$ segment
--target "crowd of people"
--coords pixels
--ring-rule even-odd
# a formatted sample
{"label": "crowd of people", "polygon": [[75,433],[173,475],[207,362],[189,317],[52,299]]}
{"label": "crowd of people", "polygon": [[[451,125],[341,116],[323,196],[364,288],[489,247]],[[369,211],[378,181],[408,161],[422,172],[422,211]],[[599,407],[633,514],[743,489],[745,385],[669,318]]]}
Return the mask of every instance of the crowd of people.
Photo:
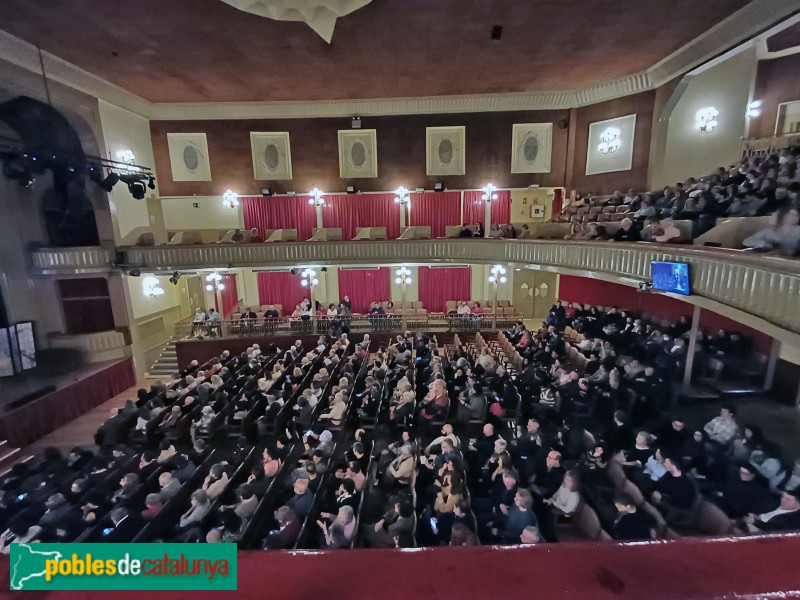
{"label": "crowd of people", "polygon": [[[800,227],[797,220],[800,207],[800,147],[796,146],[774,155],[752,157],[698,179],[692,177],[661,190],[640,194],[631,189],[624,195],[617,190],[609,197],[595,197],[591,194],[579,195],[565,207],[559,219],[572,221],[572,228],[566,239],[578,240],[650,241],[664,243],[685,241],[674,220],[692,220],[692,238],[702,235],[715,226],[718,218],[774,215],[774,224],[745,239],[743,243],[746,248],[761,251],[772,251],[789,256],[800,255]],[[621,228],[611,236],[603,222],[621,220]]]}
{"label": "crowd of people", "polygon": [[[308,350],[298,339],[287,351],[253,345],[239,355],[224,354],[201,365],[194,361],[172,381],[143,390],[97,429],[97,452],[75,447],[66,457],[50,448],[40,462],[17,465],[0,482],[1,549],[16,541],[173,541],[238,542],[242,548],[284,549],[547,543],[569,538],[564,532],[586,529],[587,515],[596,515],[597,529],[584,539],[634,540],[703,531],[696,520],[700,505],[711,502],[723,515],[729,532],[779,531],[800,528],[800,462],[791,462],[755,427],[739,421],[732,405],[704,424],[675,411],[671,383],[685,357],[688,317],[663,327],[616,308],[607,311],[558,302],[540,328],[532,332],[520,322],[487,344],[481,336],[440,344],[436,336],[407,332],[378,348],[367,335],[359,342],[324,335]],[[748,341],[722,331],[700,338],[701,351],[736,369],[750,359]],[[523,359],[516,370],[507,361],[512,351]]]}

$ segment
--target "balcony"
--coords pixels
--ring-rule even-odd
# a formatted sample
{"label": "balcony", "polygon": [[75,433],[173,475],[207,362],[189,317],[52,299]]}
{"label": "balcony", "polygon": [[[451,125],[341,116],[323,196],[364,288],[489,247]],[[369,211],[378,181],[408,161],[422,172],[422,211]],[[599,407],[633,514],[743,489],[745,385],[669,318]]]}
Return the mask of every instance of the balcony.
{"label": "balcony", "polygon": [[[599,277],[612,280],[649,281],[651,260],[681,261],[691,264],[693,291],[695,295],[761,318],[785,330],[800,334],[800,262],[777,257],[725,249],[678,245],[593,243],[550,240],[503,240],[438,239],[409,241],[307,242],[299,243],[130,246],[118,248],[124,255],[125,263],[145,271],[166,272],[183,269],[249,267],[282,267],[304,265],[364,265],[414,263],[436,263],[515,264],[565,273]],[[101,248],[42,248],[33,253],[34,271],[43,274],[73,274],[111,270],[112,253]]]}
{"label": "balcony", "polygon": [[90,247],[52,248],[45,247],[32,250],[31,255],[31,270],[33,275],[64,275],[105,274],[110,273],[113,269],[114,254],[113,250],[98,246]]}

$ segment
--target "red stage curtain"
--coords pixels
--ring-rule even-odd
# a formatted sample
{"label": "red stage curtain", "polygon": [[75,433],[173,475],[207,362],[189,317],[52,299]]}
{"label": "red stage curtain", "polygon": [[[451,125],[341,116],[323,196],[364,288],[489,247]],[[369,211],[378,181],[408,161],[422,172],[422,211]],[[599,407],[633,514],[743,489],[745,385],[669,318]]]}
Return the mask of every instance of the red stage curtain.
{"label": "red stage curtain", "polygon": [[373,194],[341,195],[326,195],[326,203],[322,210],[324,227],[342,228],[343,239],[348,240],[354,237],[358,228],[363,227],[386,227],[388,239],[396,239],[400,233],[400,206],[394,202],[394,194]]}
{"label": "red stage curtain", "polygon": [[561,188],[555,190],[554,195],[552,206],[551,215],[554,216],[562,213],[563,207],[563,194]]}
{"label": "red stage curtain", "polygon": [[298,229],[298,240],[302,241],[311,238],[312,230],[316,225],[316,219],[315,206],[308,204],[308,196],[274,196],[272,197],[242,197],[242,203],[245,229],[257,228],[263,237],[265,230],[272,229]]}
{"label": "red stage curtain", "polygon": [[469,267],[440,268],[419,267],[419,298],[425,308],[430,312],[446,312],[446,302],[452,300],[469,300],[471,295],[471,271]]}
{"label": "red stage curtain", "polygon": [[[479,222],[484,225],[485,214],[484,210],[485,202],[482,198],[484,192],[480,190],[464,191],[464,214],[463,221],[467,223],[474,223]],[[511,194],[510,190],[497,190],[497,200],[492,201],[491,208],[491,224],[508,224],[511,219]]]}
{"label": "red stage curtain", "polygon": [[221,314],[224,319],[228,318],[233,310],[238,304],[239,296],[236,281],[236,274],[223,274],[221,281],[225,288],[220,292],[221,300]]}
{"label": "red stage curtain", "polygon": [[303,298],[309,295],[308,290],[300,284],[301,279],[300,275],[293,275],[288,271],[258,272],[258,279],[259,301],[261,305],[282,305],[281,317],[290,315]]}
{"label": "red stage curtain", "polygon": [[411,226],[431,226],[431,237],[436,238],[445,236],[445,226],[461,225],[460,216],[461,211],[460,202],[460,192],[429,192],[431,193],[411,194]]}
{"label": "red stage curtain", "polygon": [[376,301],[381,302],[390,300],[390,293],[389,268],[367,269],[352,269],[338,268],[339,290],[340,297],[348,295],[352,304],[352,312],[357,313],[368,313],[371,302]]}

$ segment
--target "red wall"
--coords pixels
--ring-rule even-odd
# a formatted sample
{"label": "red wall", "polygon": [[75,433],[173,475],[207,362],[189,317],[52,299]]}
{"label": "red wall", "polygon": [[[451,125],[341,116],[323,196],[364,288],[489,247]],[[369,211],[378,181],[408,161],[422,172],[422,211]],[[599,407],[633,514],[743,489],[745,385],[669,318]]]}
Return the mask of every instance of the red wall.
{"label": "red wall", "polygon": [[[574,276],[560,275],[559,292],[559,300],[605,306],[613,306],[630,310],[636,314],[649,313],[663,319],[674,321],[685,315],[691,316],[694,307],[690,303],[657,293],[640,293],[637,289],[620,284]],[[763,333],[723,316],[708,310],[701,310],[700,328],[707,332],[715,332],[721,329],[739,332],[752,341],[758,352],[769,353],[773,339]]]}
{"label": "red wall", "polygon": [[766,137],[774,135],[778,107],[780,103],[800,100],[800,53],[775,59],[759,61],[757,71],[754,93],[754,98],[762,101],[762,112],[761,116],[751,121],[749,137]]}

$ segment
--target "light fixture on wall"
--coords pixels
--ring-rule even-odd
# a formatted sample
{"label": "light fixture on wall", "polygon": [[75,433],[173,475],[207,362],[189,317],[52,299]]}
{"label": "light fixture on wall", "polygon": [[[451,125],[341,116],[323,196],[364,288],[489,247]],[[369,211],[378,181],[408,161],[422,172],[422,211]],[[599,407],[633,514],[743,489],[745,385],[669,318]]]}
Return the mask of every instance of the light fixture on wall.
{"label": "light fixture on wall", "polygon": [[493,328],[497,328],[497,309],[498,287],[500,283],[506,283],[507,279],[505,276],[507,270],[501,265],[494,265],[491,270],[491,274],[488,279],[493,287]]}
{"label": "light fixture on wall", "polygon": [[207,285],[205,287],[206,290],[210,292],[213,291],[221,291],[225,289],[224,283],[221,283],[222,277],[218,272],[212,272],[206,276]]}
{"label": "light fixture on wall", "polygon": [[613,127],[608,127],[600,135],[601,142],[598,144],[597,149],[601,154],[608,154],[615,153],[621,146],[621,139],[620,141],[621,132],[619,128]]}
{"label": "light fixture on wall", "polygon": [[747,108],[746,115],[747,118],[755,118],[761,116],[761,112],[762,100],[756,100],[749,103]]}
{"label": "light fixture on wall", "polygon": [[238,195],[237,193],[230,189],[227,189],[223,195],[223,204],[225,208],[230,210],[235,209],[239,206]]}
{"label": "light fixture on wall", "polygon": [[304,287],[312,287],[318,285],[319,282],[316,276],[316,270],[306,268],[301,273],[302,278],[300,283]]}
{"label": "light fixture on wall", "polygon": [[482,199],[486,204],[490,204],[494,200],[498,200],[497,188],[492,183],[488,183],[483,189]]}
{"label": "light fixture on wall", "polygon": [[324,193],[315,186],[310,193],[309,204],[317,206],[317,207],[325,205]]}
{"label": "light fixture on wall", "polygon": [[116,154],[117,159],[124,163],[133,164],[135,163],[135,156],[134,152],[130,149],[121,149]]}
{"label": "light fixture on wall", "polygon": [[152,299],[157,299],[162,297],[165,293],[164,289],[160,287],[160,283],[158,278],[151,276],[143,278],[142,283],[143,291],[145,295]]}
{"label": "light fixture on wall", "polygon": [[719,124],[716,118],[719,114],[719,112],[714,106],[699,109],[696,114],[696,125],[701,133],[711,133]]}
{"label": "light fixture on wall", "polygon": [[401,205],[406,205],[410,204],[410,192],[405,187],[401,186],[395,192],[396,195],[394,199],[394,202]]}

